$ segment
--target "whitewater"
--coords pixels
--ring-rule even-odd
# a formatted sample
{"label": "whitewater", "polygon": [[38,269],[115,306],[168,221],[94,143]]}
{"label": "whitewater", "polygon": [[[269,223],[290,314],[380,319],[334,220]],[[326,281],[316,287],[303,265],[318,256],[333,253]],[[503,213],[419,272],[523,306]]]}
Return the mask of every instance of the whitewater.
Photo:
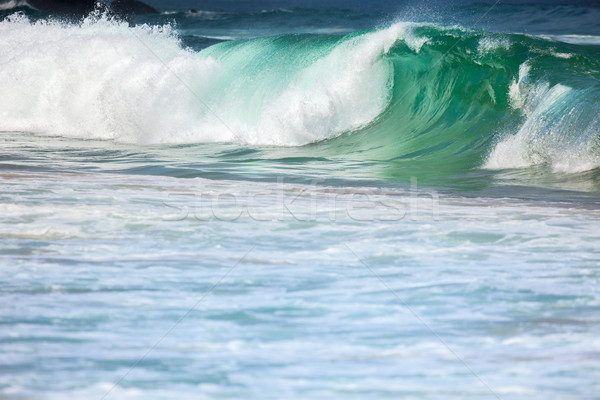
{"label": "whitewater", "polygon": [[57,18],[12,2],[0,11],[0,398],[12,399],[268,399],[395,398],[594,399],[600,391],[600,230],[600,53],[597,8],[586,4],[537,1],[496,5],[465,1],[431,6],[427,13],[380,4],[282,2],[281,7],[233,1],[216,6],[199,2],[156,1],[160,14],[135,15],[123,20],[100,10],[80,18]]}

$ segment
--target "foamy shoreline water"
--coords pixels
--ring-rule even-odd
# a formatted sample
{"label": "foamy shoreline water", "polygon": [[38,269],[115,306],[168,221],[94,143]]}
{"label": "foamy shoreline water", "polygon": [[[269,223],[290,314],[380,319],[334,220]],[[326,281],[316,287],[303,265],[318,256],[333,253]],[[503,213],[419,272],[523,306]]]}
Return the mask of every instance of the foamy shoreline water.
{"label": "foamy shoreline water", "polygon": [[331,188],[301,185],[101,174],[55,174],[18,172],[2,175],[2,322],[8,329],[1,330],[2,366],[12,371],[0,381],[3,397],[85,398],[100,397],[182,317],[186,316],[109,396],[116,398],[147,398],[213,396],[278,398],[281,392],[318,397],[425,395],[432,398],[447,396],[489,396],[489,391],[465,368],[454,352],[500,395],[515,398],[560,394],[566,398],[584,398],[596,390],[597,321],[593,312],[600,298],[597,282],[598,209],[563,207],[537,201],[451,197],[354,188]]}

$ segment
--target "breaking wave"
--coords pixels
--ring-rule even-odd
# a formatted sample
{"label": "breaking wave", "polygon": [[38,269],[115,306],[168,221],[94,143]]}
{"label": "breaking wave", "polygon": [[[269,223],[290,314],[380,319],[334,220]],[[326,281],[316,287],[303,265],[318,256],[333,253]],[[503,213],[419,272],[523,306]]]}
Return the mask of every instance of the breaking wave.
{"label": "breaking wave", "polygon": [[32,21],[18,13],[0,23],[0,129],[87,139],[97,139],[140,144],[166,144],[212,142],[229,142],[257,146],[299,146],[311,143],[322,151],[376,160],[394,160],[422,165],[434,163],[442,169],[465,170],[478,167],[494,169],[518,168],[541,164],[560,172],[579,172],[600,167],[600,60],[597,46],[566,43],[548,38],[482,32],[455,27],[400,22],[384,28],[346,35],[284,35],[243,41],[223,42],[198,52],[185,48],[171,26],[134,26],[95,14],[77,24],[54,21]]}

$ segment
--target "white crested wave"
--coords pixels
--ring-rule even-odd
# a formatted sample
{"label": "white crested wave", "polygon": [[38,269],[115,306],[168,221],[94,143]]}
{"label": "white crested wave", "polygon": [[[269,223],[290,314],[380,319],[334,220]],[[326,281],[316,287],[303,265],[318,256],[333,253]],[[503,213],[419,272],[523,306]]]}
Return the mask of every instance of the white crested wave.
{"label": "white crested wave", "polygon": [[600,167],[600,152],[598,148],[598,134],[600,130],[600,104],[590,102],[589,89],[577,89],[561,84],[552,85],[547,82],[532,82],[529,77],[531,67],[527,62],[520,66],[518,80],[513,81],[509,89],[509,97],[512,107],[523,113],[524,121],[516,133],[503,136],[490,153],[483,168],[496,169],[521,168],[547,163],[554,172],[569,173],[582,172]]}
{"label": "white crested wave", "polygon": [[[271,97],[262,98],[260,85],[252,86],[248,77],[238,79],[226,61],[182,48],[177,36],[170,26],[130,26],[101,16],[92,16],[77,24],[67,24],[54,21],[32,22],[22,15],[14,15],[0,23],[0,92],[0,131],[22,131],[87,139],[101,139],[140,144],[208,142],[232,142],[267,145],[300,145],[333,137],[368,124],[386,108],[391,93],[392,67],[380,57],[399,39],[406,38],[407,44],[417,51],[425,41],[411,36],[411,24],[399,23],[390,28],[347,39],[307,67],[278,83],[280,89],[267,91]],[[228,80],[226,85],[216,85]]]}

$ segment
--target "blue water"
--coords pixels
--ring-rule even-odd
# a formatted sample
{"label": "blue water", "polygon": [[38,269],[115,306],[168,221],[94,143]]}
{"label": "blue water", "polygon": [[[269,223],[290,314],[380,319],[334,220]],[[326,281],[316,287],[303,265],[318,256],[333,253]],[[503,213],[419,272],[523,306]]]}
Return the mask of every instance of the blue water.
{"label": "blue water", "polygon": [[124,22],[99,13],[82,20],[65,20],[24,7],[0,12],[0,399],[20,399],[596,399],[600,391],[600,10],[592,1],[471,2],[245,1],[147,1],[162,13],[131,16]]}

